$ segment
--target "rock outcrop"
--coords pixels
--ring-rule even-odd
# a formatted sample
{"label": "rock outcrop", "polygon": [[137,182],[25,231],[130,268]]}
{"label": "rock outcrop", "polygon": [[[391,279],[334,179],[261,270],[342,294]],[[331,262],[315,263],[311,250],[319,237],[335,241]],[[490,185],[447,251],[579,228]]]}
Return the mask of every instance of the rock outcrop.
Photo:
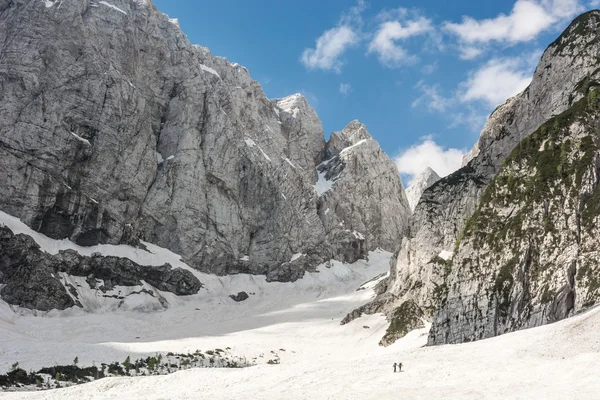
{"label": "rock outcrop", "polygon": [[230,295],[229,297],[236,302],[241,302],[246,300],[250,297],[249,296],[246,292],[242,291],[243,292],[240,292],[235,295]]}
{"label": "rock outcrop", "polygon": [[[110,257],[95,254],[90,257],[82,256],[72,250],[61,251],[56,255],[51,255],[41,250],[31,237],[22,234],[14,235],[10,229],[0,226],[0,295],[7,303],[26,308],[44,311],[55,309],[61,310],[74,306],[82,307],[88,298],[71,282],[73,277],[80,277],[85,283],[83,290],[92,291],[95,297],[123,300],[128,296],[140,294],[128,289],[125,295],[126,288],[137,288],[152,297],[162,300],[158,291],[169,292],[179,296],[196,294],[202,286],[201,282],[189,271],[171,267],[167,264],[160,266],[141,266],[126,258]],[[144,282],[152,287],[150,290],[144,288]]]}
{"label": "rock outcrop", "polygon": [[[266,274],[269,280],[287,281],[301,278],[304,272],[332,258],[352,262],[378,246],[392,252],[407,226],[410,212],[400,180],[389,159],[365,130],[369,143],[345,151],[359,141],[335,134],[327,144],[317,115],[301,94],[270,101],[244,67],[212,55],[206,48],[190,44],[178,25],[156,9],[150,0],[113,0],[107,3],[84,0],[41,1],[17,0],[0,3],[0,37],[6,38],[0,52],[0,158],[0,210],[17,217],[34,230],[55,239],[68,239],[85,247],[100,243],[137,245],[140,239],[179,253],[188,264],[201,271],[218,274],[245,273]],[[338,179],[324,196],[317,192],[323,160],[336,165]]]}
{"label": "rock outcrop", "polygon": [[[508,314],[499,313],[493,304],[497,290],[489,282],[501,272],[519,273],[521,285],[530,282],[522,275],[529,258],[526,245],[505,254],[498,251],[484,256],[474,263],[467,262],[469,250],[462,237],[468,230],[472,238],[505,233],[505,218],[511,217],[510,210],[520,208],[518,203],[504,205],[489,212],[500,217],[496,225],[489,225],[484,229],[472,231],[471,219],[478,209],[485,209],[488,196],[481,201],[481,196],[498,173],[503,173],[503,164],[512,151],[542,125],[554,117],[571,109],[589,94],[591,89],[600,81],[600,63],[597,56],[600,51],[600,11],[592,11],[578,17],[544,53],[528,88],[520,94],[508,100],[491,114],[481,134],[479,141],[466,159],[466,165],[456,172],[438,181],[425,191],[415,209],[409,233],[403,241],[396,257],[396,263],[392,266],[385,296],[395,300],[386,304],[386,315],[391,316],[396,308],[407,302],[413,302],[422,310],[425,317],[436,321],[432,330],[431,343],[459,342],[489,336],[524,327],[537,325],[569,315],[578,308],[570,305],[571,289],[566,288],[559,297],[556,285],[575,285],[574,281],[559,280],[557,276],[573,277],[571,264],[557,263],[556,272],[551,274],[557,282],[549,286],[545,299],[559,302],[552,308],[540,307],[536,298],[527,298],[529,294],[539,297],[539,289],[532,293],[518,285],[506,289],[507,301],[523,296],[519,301],[509,303],[520,310],[510,312],[509,322],[498,322],[498,318],[505,318]],[[560,202],[561,194],[567,192],[567,184],[558,183],[556,189],[550,192],[545,204]],[[591,181],[588,188],[574,188],[582,199],[596,186]],[[534,237],[522,237],[520,241],[544,242],[540,232],[533,232]],[[538,166],[531,165],[520,174],[536,175]],[[509,263],[503,258],[508,255],[515,258]],[[587,134],[593,137],[593,131],[586,127]],[[481,270],[488,274],[485,278],[480,275]],[[568,157],[581,157],[577,152]],[[570,253],[566,244],[561,249]],[[579,202],[580,212],[585,204]],[[587,126],[593,125],[588,118]],[[487,291],[488,298],[481,294]]]}
{"label": "rock outcrop", "polygon": [[432,169],[428,166],[416,179],[412,185],[406,189],[406,194],[410,207],[413,212],[418,203],[424,191],[435,183],[440,179],[439,175]]}

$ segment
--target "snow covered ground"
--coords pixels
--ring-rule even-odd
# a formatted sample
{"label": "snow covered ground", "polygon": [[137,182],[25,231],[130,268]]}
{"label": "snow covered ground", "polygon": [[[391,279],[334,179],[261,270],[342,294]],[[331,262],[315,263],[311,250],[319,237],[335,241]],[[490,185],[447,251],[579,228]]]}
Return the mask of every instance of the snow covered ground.
{"label": "snow covered ground", "polygon": [[[339,321],[345,312],[371,295],[371,291],[364,290],[331,297],[312,292],[313,301],[280,307],[254,312],[259,304],[206,304],[200,318],[184,307],[157,314],[137,315],[133,313],[45,318],[14,318],[12,327],[3,327],[1,352],[4,365],[17,360],[26,368],[53,360],[69,362],[75,355],[88,362],[91,358],[122,359],[128,354],[191,350],[231,346],[233,352],[268,356],[275,350],[281,357],[281,365],[260,364],[246,369],[195,369],[166,376],[135,378],[109,378],[89,384],[57,391],[0,394],[1,399],[195,399],[200,398],[223,399],[373,399],[392,398],[415,399],[564,399],[597,399],[600,388],[598,369],[600,365],[600,308],[559,323],[473,343],[436,347],[422,347],[426,341],[426,329],[411,332],[408,336],[388,348],[376,346],[387,326],[383,317],[369,316],[340,327]],[[393,374],[391,364],[400,361],[405,365],[405,372]],[[233,310],[226,315],[221,312],[226,307]],[[283,292],[273,295],[284,301]]]}
{"label": "snow covered ground", "polygon": [[[169,298],[170,307],[165,311],[149,313],[125,311],[86,313],[76,309],[61,312],[37,313],[15,309],[0,301],[0,373],[5,373],[14,361],[27,370],[58,364],[69,364],[77,356],[81,366],[117,361],[168,352],[182,353],[229,347],[232,354],[256,360],[257,366],[241,369],[195,369],[164,376],[129,378],[108,378],[92,383],[61,390],[30,393],[0,393],[1,399],[233,399],[380,399],[391,398],[414,399],[533,399],[597,399],[600,392],[600,308],[559,323],[473,343],[435,347],[423,347],[427,338],[427,329],[414,331],[387,349],[377,346],[388,325],[382,316],[366,316],[343,326],[339,324],[347,312],[373,298],[373,282],[363,283],[388,270],[389,252],[372,252],[368,263],[363,261],[351,265],[334,262],[294,283],[268,283],[260,276],[239,275],[220,278],[194,272],[207,287],[195,296]],[[175,266],[185,266],[176,255],[152,246],[154,263],[169,261]],[[248,300],[236,304],[229,296],[243,290],[251,294]],[[393,374],[393,362],[403,362],[406,371]],[[272,366],[265,362],[276,354],[282,364]],[[103,251],[128,252],[115,248]],[[48,247],[56,251],[57,245],[50,243]]]}

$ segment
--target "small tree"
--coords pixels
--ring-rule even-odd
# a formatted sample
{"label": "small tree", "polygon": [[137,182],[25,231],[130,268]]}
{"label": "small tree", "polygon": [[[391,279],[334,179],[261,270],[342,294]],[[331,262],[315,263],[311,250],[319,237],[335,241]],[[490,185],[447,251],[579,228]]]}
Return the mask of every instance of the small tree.
{"label": "small tree", "polygon": [[16,363],[12,364],[11,369],[11,371],[17,371],[15,370],[19,369],[19,364],[18,362],[14,362]]}
{"label": "small tree", "polygon": [[593,110],[595,110],[597,105],[598,99],[598,94],[597,90],[593,89],[589,91],[587,100],[588,102],[588,106]]}
{"label": "small tree", "polygon": [[155,367],[156,369],[157,361],[155,357],[150,357],[147,362],[148,368],[150,371],[154,371]]}
{"label": "small tree", "polygon": [[78,357],[76,356],[73,361],[73,365],[76,366],[78,365],[79,361]]}
{"label": "small tree", "polygon": [[130,356],[127,356],[126,360],[123,363],[124,366],[127,373],[128,374],[129,374],[131,367],[131,363]]}

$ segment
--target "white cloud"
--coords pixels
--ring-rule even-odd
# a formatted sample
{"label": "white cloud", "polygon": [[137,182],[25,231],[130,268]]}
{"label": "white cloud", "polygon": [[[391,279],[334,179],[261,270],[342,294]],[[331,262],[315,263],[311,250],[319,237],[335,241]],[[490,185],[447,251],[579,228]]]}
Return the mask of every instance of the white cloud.
{"label": "white cloud", "polygon": [[600,7],[600,0],[591,0],[589,4],[589,8],[596,8]]}
{"label": "white cloud", "polygon": [[452,99],[443,97],[439,92],[439,85],[428,85],[421,81],[415,86],[420,90],[421,94],[417,99],[413,101],[412,106],[414,108],[424,106],[430,111],[445,112],[453,103]]}
{"label": "white cloud", "polygon": [[388,67],[393,68],[405,64],[415,62],[416,56],[410,54],[401,46],[396,42],[415,36],[422,35],[433,30],[432,21],[424,17],[420,17],[416,19],[403,22],[397,20],[382,22],[368,48],[368,53],[376,53],[381,64]]}
{"label": "white cloud", "polygon": [[352,88],[351,84],[347,83],[340,83],[339,90],[340,93],[344,95],[348,95],[352,90]]}
{"label": "white cloud", "polygon": [[459,57],[464,60],[472,60],[476,58],[483,53],[483,49],[476,47],[467,45],[465,46],[459,46]]}
{"label": "white cloud", "polygon": [[339,72],[343,63],[339,58],[343,55],[347,48],[358,42],[358,36],[349,26],[339,26],[324,32],[316,41],[316,47],[313,49],[305,49],[301,57],[301,61],[307,69],[315,69],[334,70]]}
{"label": "white cloud", "polygon": [[461,41],[470,45],[479,44],[485,44],[494,41],[498,42],[515,43],[532,40],[542,32],[550,28],[559,22],[570,19],[582,10],[579,0],[516,0],[510,15],[500,14],[494,18],[478,20],[465,16],[460,24],[448,22],[444,24],[444,30],[456,35]]}
{"label": "white cloud", "polygon": [[301,56],[300,60],[305,67],[311,70],[316,69],[331,70],[340,72],[344,62],[340,59],[346,51],[346,50],[359,42],[361,37],[362,17],[362,13],[367,6],[364,0],[358,0],[357,5],[353,7],[347,12],[342,15],[337,26],[325,31],[320,37],[316,39],[315,48],[305,48]]}
{"label": "white cloud", "polygon": [[480,132],[485,124],[487,118],[487,114],[483,111],[479,109],[469,106],[465,106],[466,110],[461,112],[455,113],[452,114],[452,121],[448,128],[455,128],[459,126],[465,126],[474,132]]}
{"label": "white cloud", "polygon": [[405,182],[405,187],[409,187],[423,170],[430,167],[438,173],[442,177],[451,173],[460,168],[464,154],[466,154],[466,149],[445,148],[437,144],[431,136],[421,137],[421,142],[403,151],[395,158],[395,162]]}
{"label": "white cloud", "polygon": [[517,94],[526,88],[531,81],[532,76],[529,66],[520,59],[516,58],[506,58],[502,59],[492,59],[481,68],[473,72],[467,80],[461,84],[462,88],[459,94],[459,98],[463,102],[481,101],[491,107],[494,107],[502,103],[508,98]]}

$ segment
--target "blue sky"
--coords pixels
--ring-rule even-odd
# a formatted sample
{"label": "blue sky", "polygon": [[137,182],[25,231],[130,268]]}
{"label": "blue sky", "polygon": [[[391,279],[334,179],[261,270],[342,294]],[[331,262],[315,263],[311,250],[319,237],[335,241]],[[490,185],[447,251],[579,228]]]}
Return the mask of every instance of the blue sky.
{"label": "blue sky", "polygon": [[474,144],[488,114],[507,98],[525,88],[543,51],[579,13],[598,6],[599,0],[512,0],[485,1],[459,0],[446,1],[386,0],[371,1],[307,0],[290,2],[278,0],[153,0],[158,9],[177,19],[192,43],[208,47],[212,53],[247,67],[254,79],[260,82],[268,97],[275,98],[299,92],[305,95],[323,122],[326,138],[332,131],[340,130],[354,118],[362,121],[388,154],[395,159],[406,185],[426,166],[431,166],[442,176],[459,167],[462,154]]}

